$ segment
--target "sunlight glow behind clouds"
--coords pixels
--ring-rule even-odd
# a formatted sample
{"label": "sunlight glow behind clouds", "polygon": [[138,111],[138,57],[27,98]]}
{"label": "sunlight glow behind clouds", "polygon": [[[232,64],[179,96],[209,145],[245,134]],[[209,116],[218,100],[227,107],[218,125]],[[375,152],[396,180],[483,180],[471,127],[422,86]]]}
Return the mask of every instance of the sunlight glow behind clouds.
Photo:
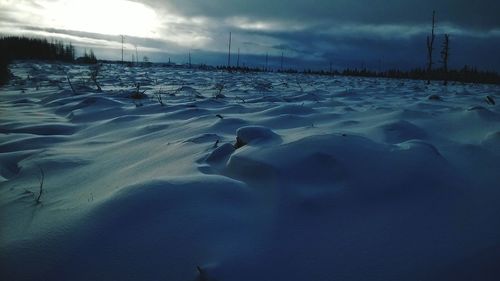
{"label": "sunlight glow behind clouds", "polygon": [[147,37],[151,38],[158,37],[158,30],[160,23],[154,10],[151,8],[140,3],[123,0],[87,0],[83,1],[75,0],[64,0],[60,1],[46,1],[39,3],[43,10],[41,11],[45,25],[56,28],[114,35],[126,34],[132,36]]}
{"label": "sunlight glow behind clouds", "polygon": [[[215,63],[225,63],[226,57],[228,36],[231,31],[234,50],[241,49],[241,54],[254,56],[257,62],[267,55],[279,57],[283,51],[287,58],[313,62],[339,60],[349,61],[357,67],[362,62],[369,60],[391,59],[406,68],[420,66],[425,59],[425,39],[430,29],[430,17],[432,9],[438,10],[438,24],[435,31],[439,39],[443,33],[449,33],[452,39],[454,60],[457,64],[482,64],[491,69],[498,69],[498,52],[491,51],[500,39],[500,26],[498,20],[492,18],[488,10],[497,10],[485,0],[478,0],[481,13],[470,11],[464,0],[428,0],[399,2],[395,0],[376,0],[368,6],[363,0],[315,0],[315,6],[304,0],[0,0],[0,35],[40,36],[72,41],[79,48],[110,49],[121,49],[120,35],[125,35],[125,53],[135,54],[135,50],[161,53],[171,55],[180,55],[202,53],[205,57],[219,55],[220,59]],[[395,5],[374,5],[380,8],[373,9],[373,4],[389,1]],[[436,3],[449,8],[452,1],[453,8],[440,9]],[[493,58],[487,58],[484,54],[493,54]],[[117,59],[114,55],[101,57]]]}
{"label": "sunlight glow behind clouds", "polygon": [[284,31],[286,32],[301,31],[307,28],[308,24],[289,20],[286,21],[282,20],[257,20],[245,17],[230,17],[225,20],[226,25],[244,30],[266,31],[275,32]]}

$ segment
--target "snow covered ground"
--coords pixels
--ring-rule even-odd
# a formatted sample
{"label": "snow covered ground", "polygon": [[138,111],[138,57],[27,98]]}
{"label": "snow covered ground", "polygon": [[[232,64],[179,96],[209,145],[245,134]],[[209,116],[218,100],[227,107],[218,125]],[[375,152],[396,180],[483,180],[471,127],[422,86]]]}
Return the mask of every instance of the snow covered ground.
{"label": "snow covered ground", "polygon": [[[309,76],[299,74],[251,73],[247,74],[154,67],[130,68],[108,64],[102,66],[98,80],[104,90],[100,93],[89,79],[89,66],[20,62],[11,66],[15,77],[0,93],[0,280],[217,280],[221,281],[280,280],[500,280],[500,87],[491,85],[452,84],[446,88],[435,81],[430,87],[421,81]],[[146,90],[144,99],[133,99],[135,82],[140,84],[139,93]],[[35,200],[39,193],[41,169],[44,174],[43,191],[38,205]],[[497,105],[486,103],[486,95],[497,101]],[[161,106],[154,94],[159,92],[165,106]],[[70,78],[76,93],[71,90],[66,75]]]}

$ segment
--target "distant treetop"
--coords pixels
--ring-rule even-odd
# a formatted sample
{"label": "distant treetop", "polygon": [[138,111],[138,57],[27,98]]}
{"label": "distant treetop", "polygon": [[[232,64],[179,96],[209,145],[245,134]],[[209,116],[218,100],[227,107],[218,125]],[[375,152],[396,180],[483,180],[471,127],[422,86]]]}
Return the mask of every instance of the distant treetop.
{"label": "distant treetop", "polygon": [[27,59],[46,60],[55,60],[71,62],[75,60],[75,48],[71,43],[65,44],[61,41],[53,41],[49,42],[47,39],[20,37],[11,36],[0,38],[0,56],[9,61],[18,59],[21,60]]}

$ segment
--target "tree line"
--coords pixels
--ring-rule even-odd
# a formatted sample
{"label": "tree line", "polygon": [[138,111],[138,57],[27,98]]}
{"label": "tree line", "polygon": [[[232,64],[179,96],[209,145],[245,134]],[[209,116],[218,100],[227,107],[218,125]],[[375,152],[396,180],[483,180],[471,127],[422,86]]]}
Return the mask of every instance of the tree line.
{"label": "tree line", "polygon": [[0,38],[0,54],[10,61],[19,59],[20,60],[56,60],[70,62],[74,61],[76,55],[75,48],[71,43],[65,44],[61,41],[53,41],[49,42],[47,39],[20,37],[11,36]]}
{"label": "tree line", "polygon": [[76,52],[75,48],[71,43],[67,44],[61,41],[56,40],[48,41],[47,39],[22,37],[16,36],[9,36],[0,38],[0,85],[6,83],[10,76],[10,72],[8,66],[13,60],[46,60],[51,61],[76,62],[93,64],[97,63],[97,59],[92,50],[89,52],[86,51],[82,57],[76,58]]}
{"label": "tree line", "polygon": [[[428,84],[431,80],[442,80],[445,84],[449,81],[455,81],[467,83],[483,83],[500,84],[500,74],[490,71],[481,71],[467,65],[460,69],[451,70],[448,68],[450,36],[445,33],[442,49],[440,53],[442,66],[438,68],[433,68],[434,63],[433,58],[434,43],[435,13],[433,11],[432,28],[431,35],[427,37],[427,41],[428,59],[426,69],[419,68],[406,71],[395,69],[384,71],[373,71],[365,69],[345,69],[341,71],[334,70],[326,71],[322,70],[318,71],[309,70],[305,70],[301,73],[317,75],[335,75],[408,79],[428,80]],[[76,58],[75,48],[71,43],[66,44],[61,41],[49,41],[45,39],[20,37],[11,36],[0,38],[0,84],[5,83],[10,76],[8,65],[12,60],[28,60],[32,59],[37,60],[52,60],[68,62],[75,62],[92,64],[97,63],[97,59],[93,51],[85,51],[82,57]],[[217,69],[224,70],[246,72],[254,72],[269,71],[269,69],[256,68],[236,66],[238,67],[218,66]],[[277,72],[290,73],[298,73],[299,71],[295,69],[281,69]]]}
{"label": "tree line", "polygon": [[466,65],[460,69],[446,70],[445,72],[442,68],[431,70],[430,73],[427,69],[417,68],[408,71],[404,71],[397,69],[393,69],[385,71],[374,71],[366,69],[345,69],[341,71],[326,71],[322,70],[318,71],[310,70],[304,70],[304,74],[321,75],[328,75],[332,76],[336,75],[362,77],[376,77],[383,78],[406,79],[420,80],[443,81],[452,81],[466,83],[477,83],[500,84],[500,76],[497,72],[489,71],[482,71],[477,69],[477,68]]}
{"label": "tree line", "polygon": [[52,41],[50,42],[46,39],[11,36],[0,38],[0,85],[6,83],[9,79],[11,75],[10,71],[8,67],[11,61],[16,60],[56,60],[68,62],[71,62],[75,60],[75,47],[71,44],[65,44],[61,41]]}

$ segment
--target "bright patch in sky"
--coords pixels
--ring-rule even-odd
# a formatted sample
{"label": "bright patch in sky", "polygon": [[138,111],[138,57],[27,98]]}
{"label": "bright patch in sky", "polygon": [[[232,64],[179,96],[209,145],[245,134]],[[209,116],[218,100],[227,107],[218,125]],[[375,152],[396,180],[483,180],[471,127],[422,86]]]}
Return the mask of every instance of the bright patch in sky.
{"label": "bright patch in sky", "polygon": [[[316,0],[312,1],[296,0],[62,0],[0,0],[0,35],[34,36],[54,38],[72,42],[80,48],[94,48],[98,56],[109,59],[117,59],[100,53],[96,49],[121,49],[122,45],[119,35],[125,35],[125,49],[135,51],[135,46],[141,51],[158,52],[158,60],[168,59],[173,54],[185,57],[190,50],[194,58],[204,62],[209,59],[214,63],[223,63],[226,58],[228,34],[232,32],[232,46],[241,50],[241,54],[257,56],[248,59],[259,65],[264,54],[280,58],[283,50],[286,57],[296,59],[296,64],[321,68],[329,61],[337,61],[337,67],[358,67],[363,64],[380,66],[380,60],[384,61],[386,67],[408,69],[422,66],[425,62],[425,38],[429,34],[432,11],[436,10],[438,23],[436,27],[437,43],[436,48],[440,48],[443,33],[449,33],[452,39],[452,55],[451,64],[455,67],[462,67],[466,64],[488,69],[499,69],[499,55],[495,48],[500,40],[500,28],[497,12],[500,7],[500,1],[478,0],[471,7],[466,0],[391,1],[395,4],[382,6],[363,0]],[[217,53],[220,59],[215,59],[212,53]],[[439,49],[434,53],[439,58]]]}
{"label": "bright patch in sky", "polygon": [[140,3],[123,0],[87,0],[83,1],[77,0],[63,0],[52,2],[44,2],[40,3],[44,10],[42,12],[45,23],[51,27],[72,30],[114,35],[124,34],[133,36],[144,37],[158,37],[157,30],[160,25],[155,11],[151,8]]}

